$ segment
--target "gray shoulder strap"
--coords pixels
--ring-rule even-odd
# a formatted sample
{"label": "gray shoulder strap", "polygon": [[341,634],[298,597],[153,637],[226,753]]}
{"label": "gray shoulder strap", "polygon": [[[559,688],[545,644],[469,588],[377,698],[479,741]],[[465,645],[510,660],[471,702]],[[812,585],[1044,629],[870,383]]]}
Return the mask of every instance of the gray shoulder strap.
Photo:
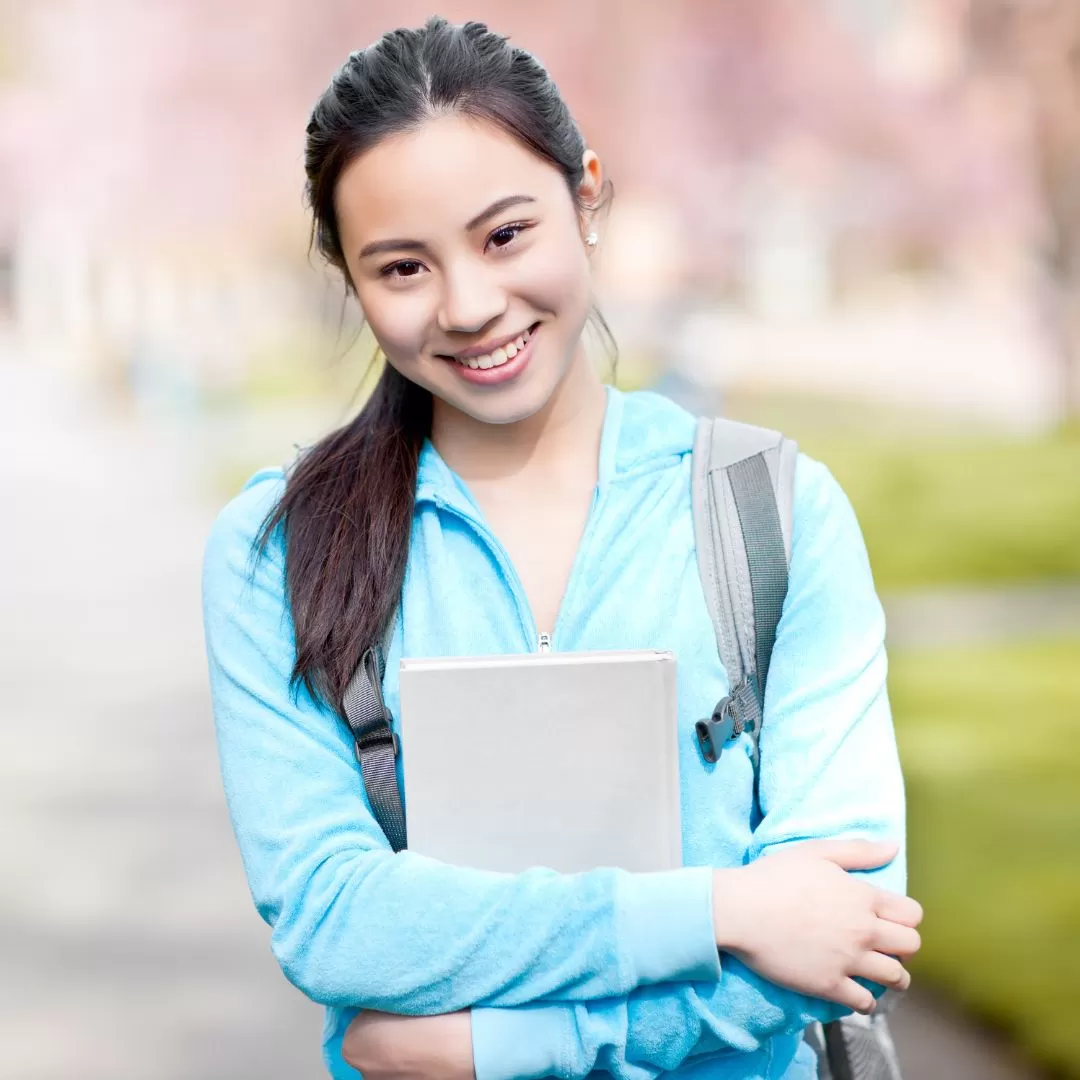
{"label": "gray shoulder strap", "polygon": [[395,853],[407,847],[406,817],[397,771],[397,760],[400,751],[398,739],[392,725],[392,717],[383,700],[382,689],[383,664],[393,626],[386,636],[383,650],[374,645],[365,652],[344,693],[343,706],[346,720],[354,737],[355,747],[364,786],[373,815]]}
{"label": "gray shoulder strap", "polygon": [[[716,706],[711,717],[695,725],[702,752],[707,761],[717,761],[725,742],[746,730],[752,737],[756,773],[766,678],[787,587],[791,548],[796,445],[778,433],[725,420],[700,419],[693,454],[692,496],[695,536],[701,580],[731,690]],[[805,1035],[818,1056],[820,1076],[840,1080],[873,1078],[900,1080],[900,1073],[884,1015],[868,1020],[854,1015],[825,1025],[811,1025]]]}
{"label": "gray shoulder strap", "polygon": [[716,707],[710,720],[698,722],[697,731],[705,759],[715,762],[725,742],[747,730],[752,736],[756,759],[768,667],[787,588],[787,570],[790,557],[796,444],[777,432],[728,420],[700,419],[693,454],[692,503],[699,570],[722,661],[729,676],[730,692]]}

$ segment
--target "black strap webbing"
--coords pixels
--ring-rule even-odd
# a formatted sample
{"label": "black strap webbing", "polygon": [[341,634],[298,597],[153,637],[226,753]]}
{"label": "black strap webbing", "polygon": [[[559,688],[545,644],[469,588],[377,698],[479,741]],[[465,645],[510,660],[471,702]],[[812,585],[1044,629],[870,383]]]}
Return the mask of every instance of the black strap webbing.
{"label": "black strap webbing", "polygon": [[353,734],[364,785],[373,814],[395,853],[407,847],[405,815],[397,775],[398,740],[392,728],[391,717],[384,704],[381,691],[382,663],[377,648],[369,648],[364,654],[344,694],[343,705],[347,721]]}
{"label": "black strap webbing", "polygon": [[766,462],[760,453],[728,466],[728,473],[742,531],[750,578],[754,617],[756,663],[754,684],[760,704],[763,698],[771,657],[788,585],[788,569],[782,530],[774,492]]}

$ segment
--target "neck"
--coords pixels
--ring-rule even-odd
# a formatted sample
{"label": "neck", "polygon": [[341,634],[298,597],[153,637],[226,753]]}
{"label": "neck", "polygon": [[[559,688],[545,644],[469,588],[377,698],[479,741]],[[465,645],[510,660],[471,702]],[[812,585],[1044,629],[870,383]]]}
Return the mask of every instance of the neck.
{"label": "neck", "polygon": [[557,469],[565,462],[596,461],[606,405],[606,393],[600,378],[585,355],[583,348],[579,347],[572,365],[549,399],[539,411],[519,421],[506,424],[489,424],[475,419],[435,398],[431,440],[447,464],[465,480],[496,480],[523,472]]}

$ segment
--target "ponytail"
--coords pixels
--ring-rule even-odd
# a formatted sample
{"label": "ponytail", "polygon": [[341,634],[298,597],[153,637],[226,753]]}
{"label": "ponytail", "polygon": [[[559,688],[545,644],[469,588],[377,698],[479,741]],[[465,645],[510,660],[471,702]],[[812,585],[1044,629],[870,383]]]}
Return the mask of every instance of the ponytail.
{"label": "ponytail", "polygon": [[400,598],[408,554],[420,451],[431,430],[432,400],[429,392],[409,381],[388,364],[371,396],[355,419],[323,439],[303,454],[288,478],[284,495],[263,524],[256,546],[264,552],[272,532],[280,525],[284,529],[286,581],[296,636],[296,658],[292,676],[294,685],[302,681],[308,691],[341,712],[345,689],[367,647],[380,642],[394,617]]}

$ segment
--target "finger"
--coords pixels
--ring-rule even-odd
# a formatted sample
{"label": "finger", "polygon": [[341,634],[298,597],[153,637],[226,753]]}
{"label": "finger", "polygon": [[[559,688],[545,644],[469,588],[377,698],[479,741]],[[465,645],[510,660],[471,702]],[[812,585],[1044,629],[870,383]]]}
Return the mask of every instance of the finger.
{"label": "finger", "polygon": [[891,922],[914,928],[920,925],[924,914],[922,906],[915,899],[884,889],[877,889],[875,894],[874,911],[881,918]]}
{"label": "finger", "polygon": [[921,947],[921,937],[916,929],[880,919],[874,925],[872,945],[877,951],[899,957],[908,958],[915,955]]}
{"label": "finger", "polygon": [[801,853],[828,860],[838,865],[845,870],[872,869],[883,866],[892,861],[899,851],[899,845],[891,841],[837,840],[816,840],[803,842],[794,849]]}
{"label": "finger", "polygon": [[911,980],[910,974],[896,958],[879,952],[867,952],[857,963],[852,974],[869,980],[882,986],[902,992],[909,988]]}
{"label": "finger", "polygon": [[836,985],[832,993],[823,995],[826,999],[852,1009],[867,1016],[876,1009],[876,1000],[871,991],[850,978],[846,978]]}

